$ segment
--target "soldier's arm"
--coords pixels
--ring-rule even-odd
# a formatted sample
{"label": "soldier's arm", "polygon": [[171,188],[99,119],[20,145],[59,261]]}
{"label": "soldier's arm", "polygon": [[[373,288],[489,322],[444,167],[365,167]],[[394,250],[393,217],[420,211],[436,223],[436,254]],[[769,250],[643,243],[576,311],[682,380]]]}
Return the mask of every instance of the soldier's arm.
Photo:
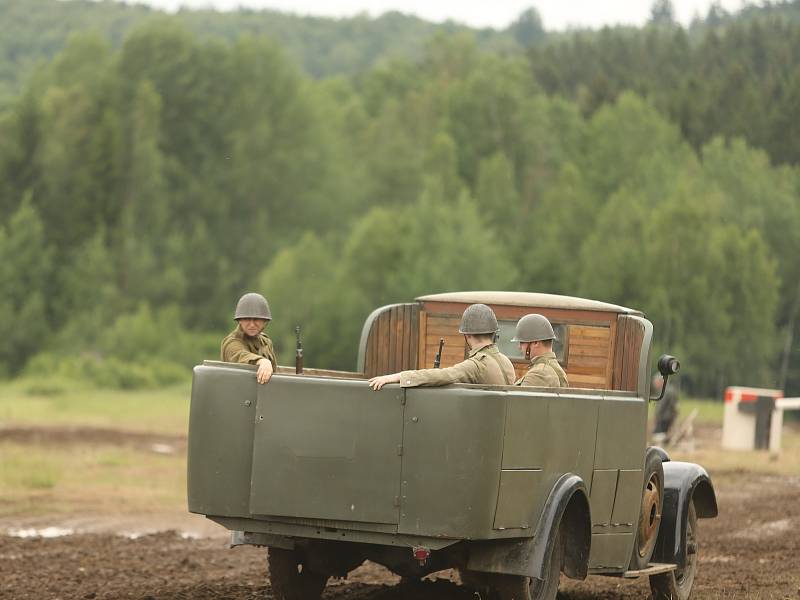
{"label": "soldier's arm", "polygon": [[230,339],[223,343],[221,355],[222,355],[222,361],[227,362],[250,364],[255,365],[263,357],[257,354],[250,352],[242,341],[237,339]]}
{"label": "soldier's arm", "polygon": [[427,369],[400,372],[400,387],[435,386],[442,386],[454,383],[478,383],[481,379],[482,371],[486,368],[480,359],[470,358],[451,367],[438,369]]}

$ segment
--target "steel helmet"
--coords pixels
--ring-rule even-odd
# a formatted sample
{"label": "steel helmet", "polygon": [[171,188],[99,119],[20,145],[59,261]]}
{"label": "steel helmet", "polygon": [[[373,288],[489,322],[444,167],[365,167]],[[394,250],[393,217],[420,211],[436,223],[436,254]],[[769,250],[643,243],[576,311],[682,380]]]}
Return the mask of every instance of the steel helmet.
{"label": "steel helmet", "polygon": [[548,340],[554,340],[556,337],[552,326],[548,319],[543,315],[534,313],[526,315],[519,320],[516,327],[515,335],[511,341],[518,342],[528,342]]}
{"label": "steel helmet", "polygon": [[256,318],[270,320],[272,319],[271,312],[267,300],[260,294],[251,292],[243,295],[239,300],[237,304],[234,319],[237,320],[244,318]]}
{"label": "steel helmet", "polygon": [[463,313],[459,329],[459,333],[464,334],[495,334],[498,330],[498,323],[495,314],[491,308],[484,304],[471,304]]}

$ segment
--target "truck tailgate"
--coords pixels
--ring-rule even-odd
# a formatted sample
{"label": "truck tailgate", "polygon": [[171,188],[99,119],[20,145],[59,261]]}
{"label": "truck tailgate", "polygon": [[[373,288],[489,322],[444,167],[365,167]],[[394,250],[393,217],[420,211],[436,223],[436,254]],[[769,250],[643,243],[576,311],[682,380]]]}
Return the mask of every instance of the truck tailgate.
{"label": "truck tailgate", "polygon": [[250,512],[254,515],[288,516],[312,519],[397,524],[399,512],[398,502],[401,467],[400,450],[403,432],[403,391],[396,388],[375,392],[363,381],[288,377],[276,375],[267,386],[259,386],[255,415],[250,502]]}

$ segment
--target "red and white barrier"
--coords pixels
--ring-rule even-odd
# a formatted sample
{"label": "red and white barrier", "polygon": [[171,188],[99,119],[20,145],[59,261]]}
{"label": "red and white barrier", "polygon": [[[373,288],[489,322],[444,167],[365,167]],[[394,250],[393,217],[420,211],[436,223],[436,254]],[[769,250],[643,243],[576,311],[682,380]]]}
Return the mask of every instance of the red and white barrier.
{"label": "red and white barrier", "polygon": [[776,411],[776,402],[784,396],[781,390],[732,386],[726,389],[722,442],[722,448],[735,450],[772,449],[776,445],[780,449],[780,429],[782,425],[782,411]]}

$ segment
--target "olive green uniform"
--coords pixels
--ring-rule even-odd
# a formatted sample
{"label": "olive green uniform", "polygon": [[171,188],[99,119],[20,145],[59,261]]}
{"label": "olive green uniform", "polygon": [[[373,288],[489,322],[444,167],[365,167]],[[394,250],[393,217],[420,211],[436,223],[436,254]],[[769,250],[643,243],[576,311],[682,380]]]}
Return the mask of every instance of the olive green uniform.
{"label": "olive green uniform", "polygon": [[400,373],[400,387],[433,386],[442,386],[454,383],[487,384],[498,385],[512,385],[515,375],[513,366],[510,360],[500,352],[495,344],[490,344],[481,348],[472,350],[466,360],[448,368],[404,371]]}
{"label": "olive green uniform", "polygon": [[254,337],[246,336],[237,324],[237,328],[224,338],[221,345],[221,360],[225,362],[256,364],[260,359],[265,358],[269,359],[274,369],[278,367],[271,339],[263,332]]}
{"label": "olive green uniform", "polygon": [[558,362],[555,353],[551,351],[534,358],[530,363],[529,369],[523,377],[516,381],[515,385],[549,387],[569,387],[566,373]]}

